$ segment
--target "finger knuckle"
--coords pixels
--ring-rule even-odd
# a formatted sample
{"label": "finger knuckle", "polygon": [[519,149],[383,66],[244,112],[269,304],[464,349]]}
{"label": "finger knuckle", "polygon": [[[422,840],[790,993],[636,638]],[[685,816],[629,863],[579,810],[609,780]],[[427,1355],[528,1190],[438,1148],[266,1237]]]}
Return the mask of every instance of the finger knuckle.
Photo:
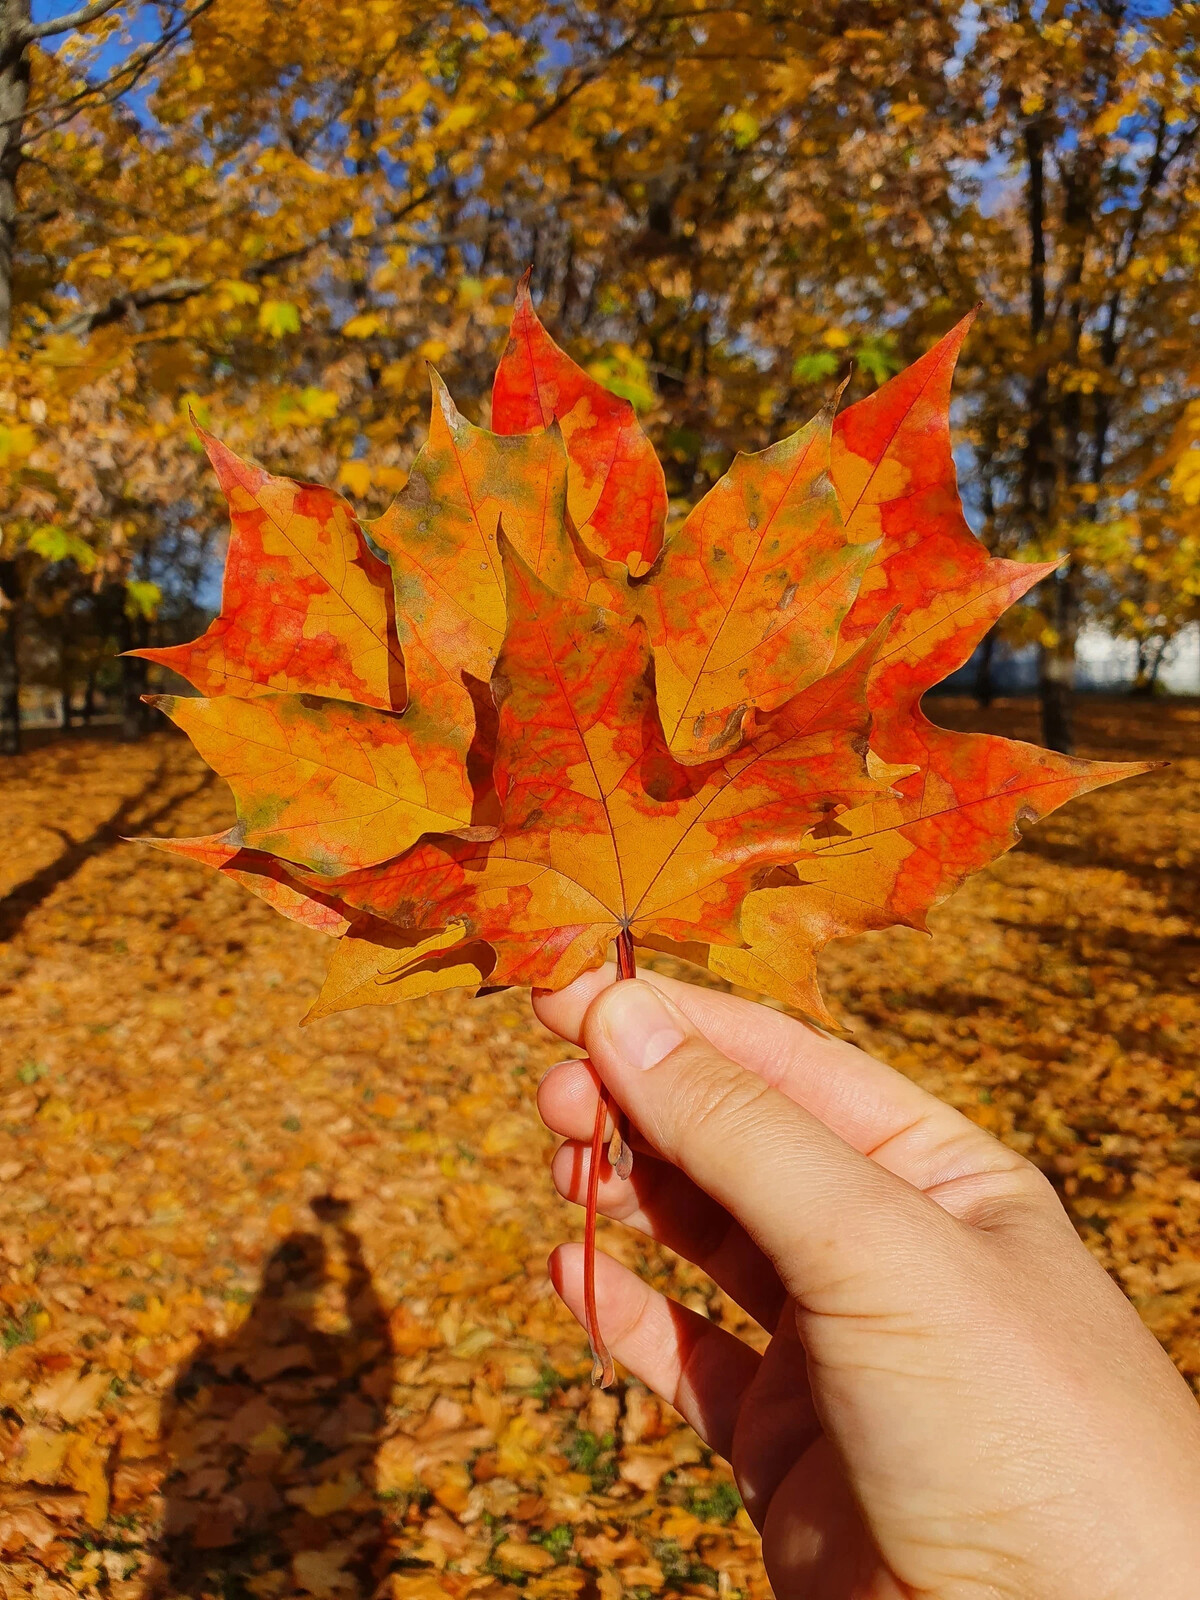
{"label": "finger knuckle", "polygon": [[671,1097],[671,1121],[680,1132],[686,1129],[689,1139],[726,1138],[731,1128],[743,1128],[749,1119],[758,1119],[765,1112],[765,1104],[772,1092],[761,1079],[702,1047],[685,1045],[679,1048],[677,1085]]}
{"label": "finger knuckle", "polygon": [[1032,1162],[1021,1156],[1008,1176],[1015,1197],[1033,1207],[1038,1213],[1056,1219],[1068,1219],[1062,1201],[1049,1177]]}

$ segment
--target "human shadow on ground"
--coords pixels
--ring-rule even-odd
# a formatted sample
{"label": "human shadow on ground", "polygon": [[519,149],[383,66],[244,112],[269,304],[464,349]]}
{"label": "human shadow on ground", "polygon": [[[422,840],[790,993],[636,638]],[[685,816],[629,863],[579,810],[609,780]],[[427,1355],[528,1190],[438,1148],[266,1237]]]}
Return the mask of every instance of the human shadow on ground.
{"label": "human shadow on ground", "polygon": [[201,1346],[175,1386],[165,1443],[172,1469],[164,1487],[166,1513],[156,1594],[185,1596],[263,1597],[304,1589],[310,1593],[369,1594],[387,1533],[373,1494],[373,1465],[393,1377],[387,1321],[355,1235],[346,1224],[347,1205],[327,1197],[312,1203],[319,1229],[289,1234],[270,1256],[252,1312],[234,1336]]}

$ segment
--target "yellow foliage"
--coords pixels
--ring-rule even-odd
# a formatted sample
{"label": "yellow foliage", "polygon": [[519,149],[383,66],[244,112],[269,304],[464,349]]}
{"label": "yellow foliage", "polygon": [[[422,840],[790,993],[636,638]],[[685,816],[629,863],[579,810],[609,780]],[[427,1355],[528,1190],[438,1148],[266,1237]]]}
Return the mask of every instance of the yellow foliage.
{"label": "yellow foliage", "polygon": [[372,475],[370,467],[366,462],[359,460],[349,460],[341,463],[338,472],[338,480],[344,484],[351,494],[357,497],[365,497],[371,485]]}
{"label": "yellow foliage", "polygon": [[343,327],[342,332],[347,338],[360,339],[369,338],[384,326],[382,319],[377,314],[366,314],[351,318]]}
{"label": "yellow foliage", "polygon": [[260,306],[258,317],[258,323],[261,329],[273,338],[279,339],[288,334],[299,332],[301,324],[299,309],[295,304],[285,301],[267,300]]}
{"label": "yellow foliage", "polygon": [[1176,463],[1172,474],[1171,485],[1173,491],[1185,505],[1191,507],[1200,506],[1200,444],[1182,454]]}

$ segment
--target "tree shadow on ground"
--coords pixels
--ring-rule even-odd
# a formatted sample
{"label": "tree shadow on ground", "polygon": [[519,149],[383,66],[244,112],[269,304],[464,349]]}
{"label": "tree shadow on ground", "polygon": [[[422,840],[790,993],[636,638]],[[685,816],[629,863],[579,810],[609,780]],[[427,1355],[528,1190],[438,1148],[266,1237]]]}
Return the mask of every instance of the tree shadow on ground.
{"label": "tree shadow on ground", "polygon": [[392,1362],[386,1319],[343,1203],[325,1197],[312,1205],[321,1229],[290,1234],[270,1256],[252,1312],[234,1336],[201,1346],[175,1386],[166,1446],[173,1468],[165,1486],[166,1514],[156,1593],[181,1596],[268,1597],[303,1589],[310,1593],[369,1594],[387,1533],[373,1494],[373,1465],[392,1382]]}
{"label": "tree shadow on ground", "polygon": [[29,916],[61,885],[73,877],[93,857],[117,845],[133,826],[141,833],[154,828],[188,800],[211,788],[216,774],[207,770],[184,791],[172,794],[144,814],[141,808],[161,793],[170,775],[166,759],[158,761],[154,770],[138,790],[122,799],[118,806],[85,837],[76,841],[65,829],[47,822],[46,826],[58,836],[62,849],[56,858],[13,887],[0,901],[0,943],[12,942]]}
{"label": "tree shadow on ground", "polygon": [[[1200,969],[1200,937],[1193,935],[1162,934],[1086,923],[1071,929],[1058,922],[1030,922],[994,917],[995,926],[1035,940],[1042,946],[1059,950],[1068,962],[1077,967],[1114,966],[1130,976],[1152,974],[1153,991],[1162,997],[1194,994]],[[1138,1048],[1145,1040],[1133,1035],[1126,1039],[1120,1032],[1114,1036],[1128,1048]]]}
{"label": "tree shadow on ground", "polygon": [[1121,842],[1122,848],[1113,848],[1113,841],[1106,841],[1108,848],[1098,848],[1094,839],[1057,838],[1051,833],[1030,832],[1022,839],[1021,848],[1025,854],[1037,857],[1053,865],[1068,868],[1099,869],[1122,873],[1136,885],[1158,895],[1163,913],[1194,917],[1200,915],[1200,876],[1171,862],[1164,865],[1149,855],[1149,848],[1136,835]]}

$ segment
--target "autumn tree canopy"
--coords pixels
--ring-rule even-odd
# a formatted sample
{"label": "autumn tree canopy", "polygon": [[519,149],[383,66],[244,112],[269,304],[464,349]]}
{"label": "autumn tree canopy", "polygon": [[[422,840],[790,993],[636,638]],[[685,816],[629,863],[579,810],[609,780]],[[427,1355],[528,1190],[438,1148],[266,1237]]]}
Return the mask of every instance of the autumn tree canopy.
{"label": "autumn tree canopy", "polygon": [[[480,422],[515,282],[527,265],[544,318],[612,391],[634,401],[664,460],[673,521],[722,473],[735,448],[784,437],[850,372],[860,399],[982,301],[978,330],[964,351],[956,425],[982,490],[969,512],[994,555],[1069,560],[1024,611],[1023,636],[1040,644],[1049,741],[1068,745],[1070,664],[1080,621],[1093,614],[1144,641],[1147,661],[1197,609],[1192,319],[1196,306],[1197,21],[1192,7],[893,4],[710,7],[663,0],[601,8],[511,0],[498,5],[254,0],[99,1],[34,25],[27,0],[3,0],[0,300],[11,304],[0,399],[0,499],[9,719],[19,669],[80,684],[121,649],[189,634],[225,520],[204,474],[188,413],[270,469],[338,482],[368,516],[385,510],[424,436],[429,358]],[[141,668],[125,668],[133,732]]]}

